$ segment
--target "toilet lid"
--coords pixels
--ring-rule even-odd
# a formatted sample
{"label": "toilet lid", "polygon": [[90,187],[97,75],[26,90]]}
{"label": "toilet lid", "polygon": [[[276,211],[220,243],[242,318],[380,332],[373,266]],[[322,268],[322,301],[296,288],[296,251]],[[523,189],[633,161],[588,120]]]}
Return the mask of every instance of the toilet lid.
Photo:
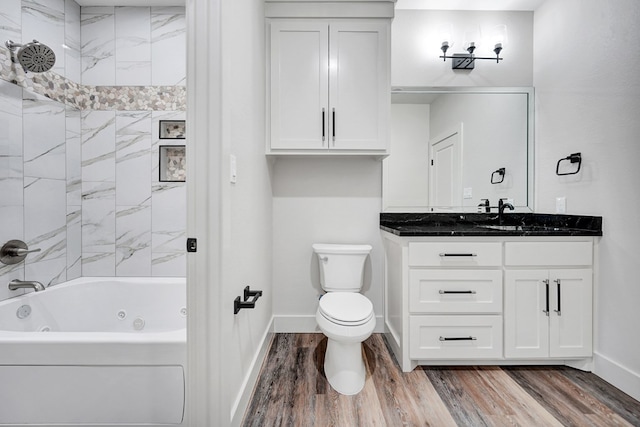
{"label": "toilet lid", "polygon": [[331,292],[324,295],[320,300],[319,305],[319,309],[322,315],[329,320],[338,324],[355,326],[363,324],[370,320],[373,315],[373,306],[370,300],[361,294],[357,293],[343,292]]}

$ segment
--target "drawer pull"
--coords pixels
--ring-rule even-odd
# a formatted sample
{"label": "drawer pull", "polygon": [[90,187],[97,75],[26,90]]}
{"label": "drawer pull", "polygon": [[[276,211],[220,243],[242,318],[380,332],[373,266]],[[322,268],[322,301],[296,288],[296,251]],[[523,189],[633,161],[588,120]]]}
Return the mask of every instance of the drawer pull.
{"label": "drawer pull", "polygon": [[472,336],[464,337],[446,337],[440,336],[439,339],[441,341],[472,341],[477,340],[477,338]]}
{"label": "drawer pull", "polygon": [[442,257],[475,257],[478,255],[474,253],[440,253],[439,256]]}
{"label": "drawer pull", "polygon": [[439,290],[439,294],[476,294],[476,291],[472,290],[460,291]]}

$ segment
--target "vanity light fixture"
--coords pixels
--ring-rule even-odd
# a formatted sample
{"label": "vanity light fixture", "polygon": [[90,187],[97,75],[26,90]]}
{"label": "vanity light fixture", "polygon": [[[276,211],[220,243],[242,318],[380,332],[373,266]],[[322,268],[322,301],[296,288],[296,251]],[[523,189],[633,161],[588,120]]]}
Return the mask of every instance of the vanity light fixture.
{"label": "vanity light fixture", "polygon": [[447,56],[446,54],[450,46],[448,41],[443,41],[441,47],[443,55],[438,57],[446,61],[446,59],[452,59],[452,69],[465,69],[469,70],[474,69],[475,61],[480,59],[485,60],[495,60],[497,64],[498,62],[504,59],[499,56],[503,48],[502,43],[499,42],[495,44],[493,51],[496,55],[496,57],[483,57],[475,56],[474,53],[476,47],[474,42],[468,42],[467,53],[456,53],[451,56]]}

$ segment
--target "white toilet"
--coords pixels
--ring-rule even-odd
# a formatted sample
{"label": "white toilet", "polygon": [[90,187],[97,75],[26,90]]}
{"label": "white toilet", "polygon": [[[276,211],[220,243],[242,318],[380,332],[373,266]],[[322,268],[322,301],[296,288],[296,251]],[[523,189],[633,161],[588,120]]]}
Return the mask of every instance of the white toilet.
{"label": "white toilet", "polygon": [[345,395],[354,395],[361,391],[365,382],[365,370],[361,343],[373,333],[376,323],[372,302],[360,293],[362,286],[365,260],[372,249],[371,245],[313,244],[312,247],[319,260],[320,284],[327,293],[321,298],[316,315],[318,326],[328,339],[324,364],[325,374],[330,385],[338,392]]}

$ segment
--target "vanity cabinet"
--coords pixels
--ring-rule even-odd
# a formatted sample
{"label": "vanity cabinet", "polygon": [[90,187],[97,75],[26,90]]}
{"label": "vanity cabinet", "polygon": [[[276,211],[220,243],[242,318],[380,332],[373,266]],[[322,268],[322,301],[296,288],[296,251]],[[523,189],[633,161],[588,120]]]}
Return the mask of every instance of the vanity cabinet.
{"label": "vanity cabinet", "polygon": [[269,23],[269,44],[268,77],[269,81],[267,154],[367,154],[386,155],[388,150],[390,97],[390,21],[386,19],[350,19],[340,20],[318,19],[270,19]]}
{"label": "vanity cabinet", "polygon": [[409,284],[408,296],[409,304],[409,358],[414,359],[436,358],[441,359],[476,359],[502,357],[502,248],[498,242],[412,242],[408,244]]}
{"label": "vanity cabinet", "polygon": [[592,237],[402,237],[383,231],[386,259],[385,302],[385,332],[389,343],[403,371],[407,372],[422,364],[511,364],[562,363],[588,367],[592,356],[592,311],[594,242]]}
{"label": "vanity cabinet", "polygon": [[593,293],[592,246],[591,242],[552,242],[546,243],[528,242],[514,242],[505,244],[505,358],[571,358],[590,357],[592,353],[592,305]]}

